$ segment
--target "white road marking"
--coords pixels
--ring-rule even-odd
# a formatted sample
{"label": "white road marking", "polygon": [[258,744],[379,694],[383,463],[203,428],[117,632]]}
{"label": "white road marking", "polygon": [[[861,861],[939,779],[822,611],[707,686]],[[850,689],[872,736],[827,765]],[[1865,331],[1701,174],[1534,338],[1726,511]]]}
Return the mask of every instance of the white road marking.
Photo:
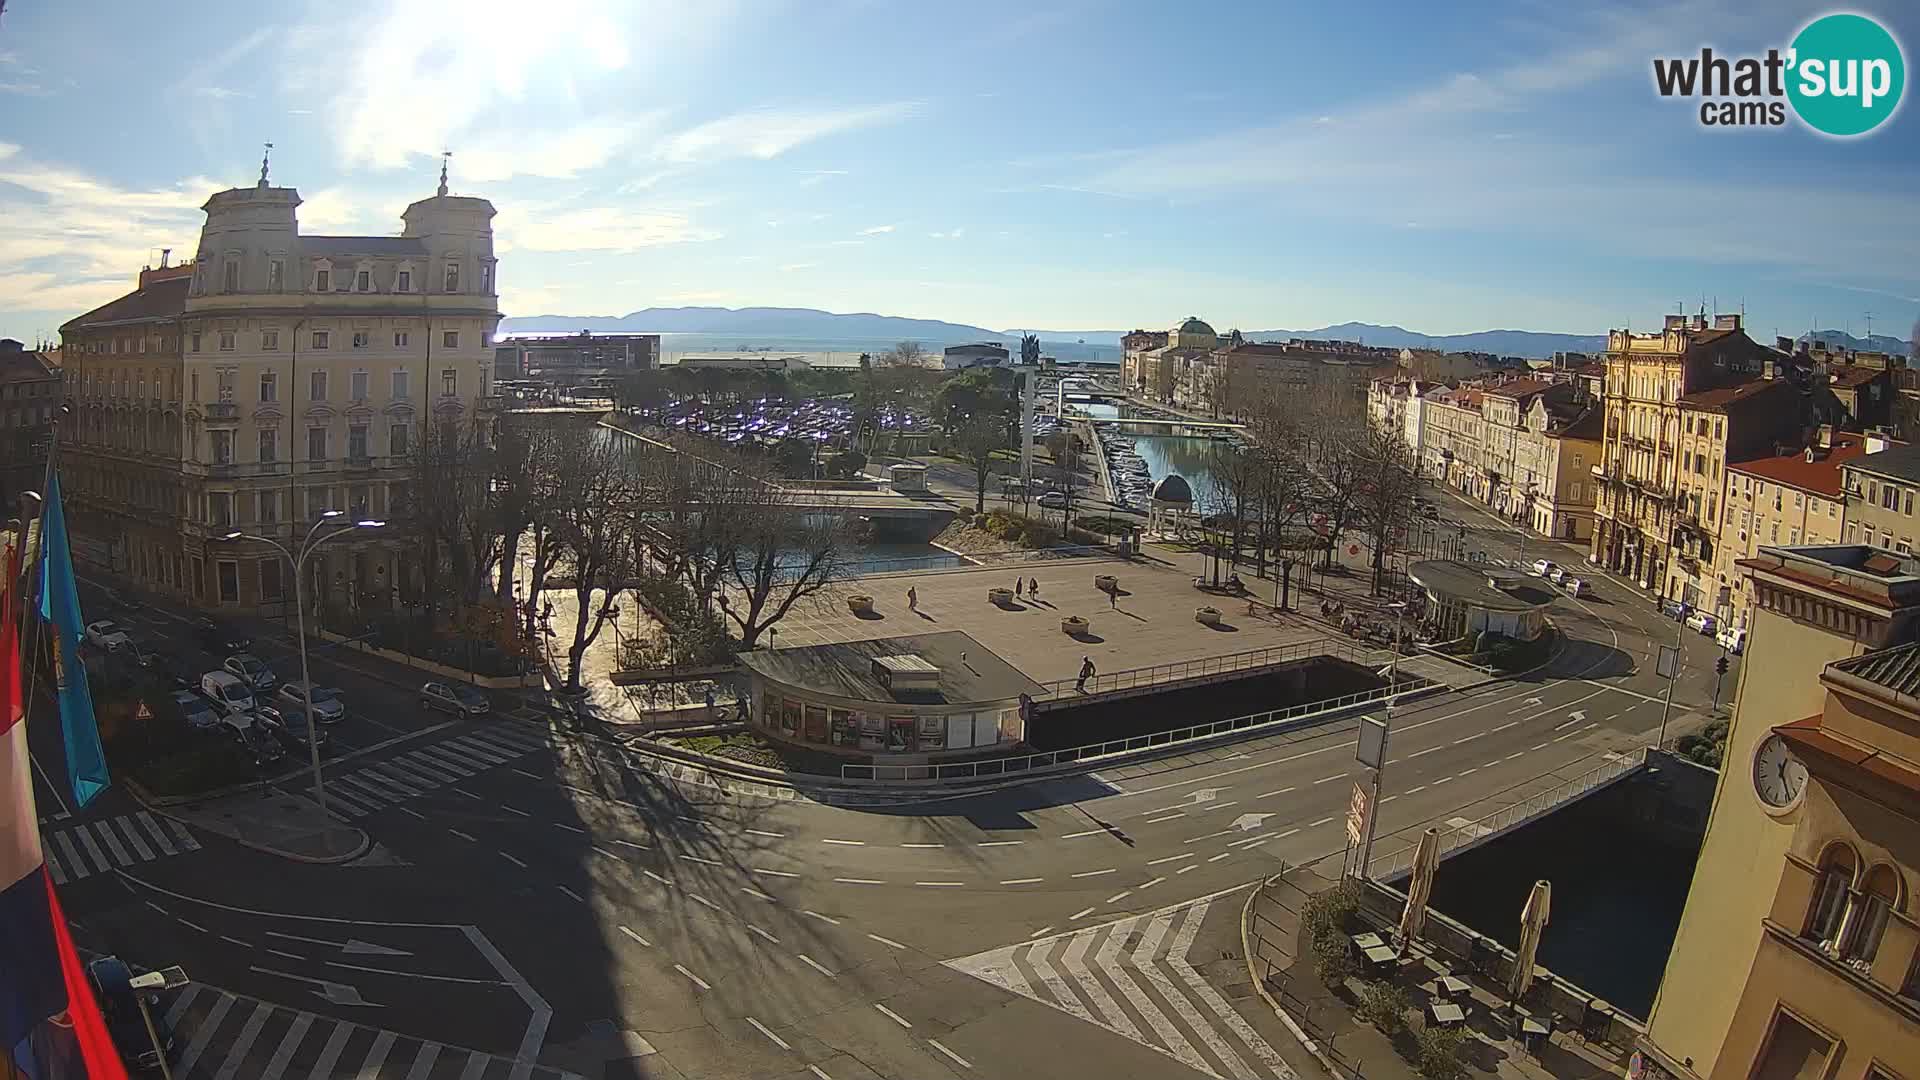
{"label": "white road marking", "polygon": [[722,909],[714,902],[698,894],[688,893],[689,897],[699,903],[715,911],[722,911]]}
{"label": "white road marking", "polygon": [[1229,842],[1229,848],[1235,848],[1256,847],[1264,844],[1275,838],[1273,837],[1261,837],[1251,839]]}
{"label": "white road marking", "polygon": [[1524,756],[1525,751],[1517,752],[1507,755],[1504,760],[1513,760]]}
{"label": "white road marking", "polygon": [[1256,796],[1256,798],[1264,798],[1288,793],[1297,789],[1292,786],[1283,788]]}
{"label": "white road marking", "polygon": [[1110,905],[1118,902],[1132,895],[1133,890],[1125,890],[1107,899],[1105,903]]}
{"label": "white road marking", "polygon": [[1199,864],[1191,864],[1176,871],[1176,876],[1180,875],[1199,868]]}
{"label": "white road marking", "polygon": [[477,843],[477,839],[471,835],[460,830],[449,827],[448,832],[453,835],[467,841]]}
{"label": "white road marking", "polygon": [[1094,835],[1107,831],[1103,829],[1094,829],[1063,835],[1058,839],[1071,839]]}
{"label": "white road marking", "polygon": [[1019,885],[1039,883],[1044,881],[1044,878],[1038,877],[1031,877],[1027,878],[1002,880],[998,883],[1003,886],[1010,885]]}
{"label": "white road marking", "polygon": [[1553,741],[1558,742],[1569,738],[1576,737],[1583,733],[1577,730],[1571,731],[1556,737]]}
{"label": "white road marking", "polygon": [[906,950],[908,947],[901,943],[869,932],[866,936],[872,939],[895,949],[902,950]]}
{"label": "white road marking", "polygon": [[220,939],[244,949],[248,949],[253,947],[250,943],[227,935],[218,935]]}
{"label": "white road marking", "polygon": [[1315,785],[1331,782],[1345,778],[1348,774],[1344,772],[1321,778],[1321,779],[1314,781]]}
{"label": "white road marking", "polygon": [[424,815],[408,807],[402,806],[397,806],[394,808],[418,820],[424,821],[428,819]]}
{"label": "white road marking", "polygon": [[828,844],[847,846],[865,846],[866,841],[825,838],[820,842]]}
{"label": "white road marking", "polygon": [[904,843],[898,846],[903,848],[916,849],[936,849],[945,847],[944,843]]}
{"label": "white road marking", "polygon": [[743,832],[748,835],[753,835],[768,838],[785,838],[786,834],[782,833],[753,829],[744,829]]}
{"label": "white road marking", "polygon": [[797,955],[800,960],[812,968],[824,975],[830,978],[837,977],[836,973],[827,968],[803,953]]}
{"label": "white road marking", "polygon": [[767,1038],[785,1051],[791,1051],[792,1047],[786,1041],[776,1034],[755,1018],[749,1016],[745,1018],[747,1022]]}
{"label": "white road marking", "polygon": [[1443,748],[1436,746],[1408,755],[1409,760],[1435,752]]}
{"label": "white road marking", "polygon": [[620,925],[618,928],[624,935],[642,945],[648,947],[652,947],[652,942],[625,925]]}
{"label": "white road marking", "polygon": [[1030,938],[1037,938],[1047,934],[1055,928],[1050,925],[1038,930],[1030,934]]}
{"label": "white road marking", "polygon": [[702,991],[711,991],[711,986],[684,966],[676,962],[672,967],[677,971],[695,983]]}
{"label": "white road marking", "polygon": [[644,851],[651,849],[646,845],[622,839],[616,838],[610,842]]}
{"label": "white road marking", "polygon": [[194,930],[204,934],[209,932],[203,926],[181,917],[178,921],[184,925]]}
{"label": "white road marking", "polygon": [[913,1025],[907,1020],[887,1007],[884,1003],[874,1003],[876,1009],[899,1024],[904,1028],[911,1029]]}
{"label": "white road marking", "polygon": [[1167,879],[1163,877],[1156,877],[1137,887],[1140,891],[1164,882]]}
{"label": "white road marking", "polygon": [[1093,913],[1096,908],[1088,907],[1070,917],[1070,920],[1077,921]]}
{"label": "white road marking", "polygon": [[1393,795],[1389,795],[1379,801],[1382,806],[1400,797],[1397,793]]}
{"label": "white road marking", "polygon": [[802,911],[804,915],[823,921],[832,925],[840,925],[840,920],[830,916],[825,915],[809,909]]}
{"label": "white road marking", "polygon": [[1334,821],[1334,817],[1330,816],[1311,823],[1306,827],[1311,828],[1318,827]]}
{"label": "white road marking", "polygon": [[808,1065],[809,1070],[816,1078],[816,1080],[834,1080],[826,1073],[817,1065]]}
{"label": "white road marking", "polygon": [[1176,819],[1184,816],[1183,812],[1176,812],[1159,817],[1147,819],[1146,823],[1158,823]]}
{"label": "white road marking", "polygon": [[1101,876],[1117,872],[1116,868],[1106,868],[1099,870],[1075,873],[1069,876],[1075,878],[1084,878]]}
{"label": "white road marking", "polygon": [[779,944],[779,938],[762,928],[752,924],[747,924],[748,931],[773,943]]}
{"label": "white road marking", "polygon": [[1537,751],[1545,748],[1550,744],[1544,741],[1543,743],[1537,744],[1530,748],[1533,751]]}
{"label": "white road marking", "polygon": [[585,903],[586,902],[582,896],[570,888],[564,885],[560,885],[556,887],[562,892],[577,902]]}
{"label": "white road marking", "polygon": [[274,955],[304,963],[308,959],[298,954],[294,954],[277,949],[267,948],[265,951]]}
{"label": "white road marking", "polygon": [[1458,746],[1484,736],[1485,732],[1480,732],[1455,740],[1452,745]]}
{"label": "white road marking", "polygon": [[788,878],[796,878],[801,875],[795,873],[755,867],[750,869],[750,872],[767,875]]}
{"label": "white road marking", "polygon": [[497,852],[504,858],[522,869],[527,869],[529,865],[506,851]]}
{"label": "white road marking", "polygon": [[574,833],[584,835],[588,830],[562,822],[551,822],[554,826]]}
{"label": "white road marking", "polygon": [[660,875],[648,869],[643,869],[643,874],[660,884],[669,888],[672,888],[672,883]]}
{"label": "white road marking", "polygon": [[1206,862],[1216,862],[1229,857],[1235,852],[1227,851],[1211,857]]}
{"label": "white road marking", "polygon": [[1426,789],[1427,785],[1421,785],[1419,786],[1408,790],[1404,794],[1410,795],[1415,794]]}
{"label": "white road marking", "polygon": [[1012,846],[1025,844],[1024,840],[998,840],[992,841],[981,842],[975,846],[984,847]]}
{"label": "white road marking", "polygon": [[971,1063],[935,1039],[930,1038],[926,1041],[936,1049],[955,1062],[968,1069],[973,1069]]}
{"label": "white road marking", "polygon": [[1195,857],[1195,853],[1186,853],[1165,857],[1149,861],[1146,865],[1157,865],[1163,863],[1191,858]]}
{"label": "white road marking", "polygon": [[1432,786],[1436,786],[1448,782],[1455,777],[1452,776],[1440,778],[1432,781]]}
{"label": "white road marking", "polygon": [[1516,721],[1491,729],[1489,733],[1496,733],[1519,726],[1519,722]]}
{"label": "white road marking", "polygon": [[539,775],[516,767],[509,770],[527,779],[538,781],[543,778]]}
{"label": "white road marking", "polygon": [[919,887],[961,887],[965,885],[965,882],[957,881],[916,881],[914,884]]}
{"label": "white road marking", "polygon": [[880,879],[848,878],[835,878],[831,879],[836,883],[868,885],[877,885],[885,883]]}
{"label": "white road marking", "polygon": [[742,887],[740,891],[761,900],[769,902],[777,902],[776,898],[766,893],[750,887]]}
{"label": "white road marking", "polygon": [[1481,767],[1476,766],[1463,769],[1459,775],[1464,777],[1464,776],[1469,775],[1477,771]]}
{"label": "white road marking", "polygon": [[510,805],[502,804],[500,808],[521,817],[526,818],[532,817],[530,813]]}
{"label": "white road marking", "polygon": [[718,861],[702,857],[686,854],[676,854],[675,857],[684,860],[711,866],[718,866],[722,865]]}

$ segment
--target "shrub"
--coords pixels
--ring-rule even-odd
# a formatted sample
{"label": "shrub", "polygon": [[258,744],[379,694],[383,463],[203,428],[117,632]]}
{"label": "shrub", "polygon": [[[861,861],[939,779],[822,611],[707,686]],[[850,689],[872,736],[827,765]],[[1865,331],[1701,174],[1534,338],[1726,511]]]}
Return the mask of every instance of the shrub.
{"label": "shrub", "polygon": [[1359,1016],[1389,1038],[1395,1037],[1407,1029],[1406,1014],[1411,1007],[1411,1002],[1405,990],[1386,980],[1366,982],[1360,990],[1357,1011]]}
{"label": "shrub", "polygon": [[1342,933],[1323,931],[1312,932],[1310,944],[1313,953],[1316,973],[1327,987],[1339,987],[1359,971],[1350,951],[1350,943]]}
{"label": "shrub", "polygon": [[1350,880],[1342,880],[1337,884],[1310,896],[1302,907],[1301,922],[1311,937],[1317,937],[1324,932],[1331,932],[1344,938],[1348,928],[1359,907],[1360,890],[1358,884]]}
{"label": "shrub", "polygon": [[826,470],[829,477],[843,479],[857,478],[868,463],[866,455],[856,450],[836,454],[826,462]]}
{"label": "shrub", "polygon": [[1428,1080],[1459,1080],[1467,1073],[1462,1057],[1468,1042],[1465,1033],[1459,1030],[1428,1025],[1422,1028],[1416,1035],[1415,1063],[1420,1074]]}

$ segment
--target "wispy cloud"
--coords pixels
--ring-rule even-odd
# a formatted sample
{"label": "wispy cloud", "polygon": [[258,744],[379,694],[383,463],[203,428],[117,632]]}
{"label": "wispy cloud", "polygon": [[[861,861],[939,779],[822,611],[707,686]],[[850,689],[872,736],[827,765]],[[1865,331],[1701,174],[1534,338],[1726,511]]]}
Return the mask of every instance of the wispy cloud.
{"label": "wispy cloud", "polygon": [[961,239],[965,233],[964,227],[958,227],[944,232],[938,231],[929,233],[928,236],[934,239]]}
{"label": "wispy cloud", "polygon": [[800,186],[805,187],[815,186],[829,179],[850,175],[849,171],[840,169],[825,169],[821,170],[806,170],[801,172]]}
{"label": "wispy cloud", "polygon": [[223,86],[196,86],[189,92],[194,96],[222,101],[238,98],[245,98],[253,96],[245,92]]}
{"label": "wispy cloud", "polygon": [[796,272],[814,268],[818,264],[810,262],[782,264],[778,269],[784,272]]}
{"label": "wispy cloud", "polygon": [[865,236],[870,236],[888,234],[896,231],[896,226],[891,224],[882,224],[873,226],[860,230],[858,235]]}
{"label": "wispy cloud", "polygon": [[638,210],[607,206],[553,210],[536,206],[520,206],[501,211],[494,221],[499,250],[630,252],[645,248],[717,239],[719,232],[696,225],[687,213],[671,210]]}
{"label": "wispy cloud", "polygon": [[660,151],[665,160],[683,163],[709,163],[741,158],[771,159],[804,144],[843,132],[902,121],[916,110],[916,102],[830,107],[810,110],[788,109],[766,109],[737,113],[684,130],[666,139]]}

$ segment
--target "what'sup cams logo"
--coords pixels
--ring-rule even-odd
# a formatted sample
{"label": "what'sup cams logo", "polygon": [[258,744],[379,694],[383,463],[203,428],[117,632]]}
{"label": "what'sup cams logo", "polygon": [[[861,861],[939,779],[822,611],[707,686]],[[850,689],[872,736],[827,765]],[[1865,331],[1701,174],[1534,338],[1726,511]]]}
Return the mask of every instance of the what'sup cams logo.
{"label": "what'sup cams logo", "polygon": [[1787,124],[1789,112],[1814,131],[1841,138],[1865,135],[1882,125],[1897,112],[1904,92],[1906,62],[1898,40],[1876,20],[1853,13],[1833,13],[1817,18],[1801,29],[1786,50],[1769,49],[1764,56],[1726,57],[1704,47],[1698,56],[1653,59],[1654,82],[1660,97],[1697,99],[1700,124],[1712,128],[1779,127]]}

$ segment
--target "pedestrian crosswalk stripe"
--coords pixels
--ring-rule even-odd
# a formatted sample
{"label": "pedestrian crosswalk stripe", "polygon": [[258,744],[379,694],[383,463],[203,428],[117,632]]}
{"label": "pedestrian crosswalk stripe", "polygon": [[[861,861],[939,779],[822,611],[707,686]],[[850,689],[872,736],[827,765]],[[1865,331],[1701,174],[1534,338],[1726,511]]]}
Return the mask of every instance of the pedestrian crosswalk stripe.
{"label": "pedestrian crosswalk stripe", "polygon": [[367,766],[365,771],[406,793],[409,797],[425,793],[436,785],[421,785],[402,770],[394,768],[383,763],[372,763]]}
{"label": "pedestrian crosswalk stripe", "polygon": [[107,850],[112,853],[115,865],[127,865],[131,860],[125,847],[121,844],[117,835],[106,820],[98,820],[91,823],[93,828],[107,845]]}
{"label": "pedestrian crosswalk stripe", "polygon": [[511,725],[501,723],[437,743],[424,745],[383,761],[371,763],[331,778],[341,814],[356,818],[416,797],[426,795],[520,757],[539,744],[538,737],[511,730]]}
{"label": "pedestrian crosswalk stripe", "polygon": [[93,858],[94,865],[89,872],[96,871],[104,871],[110,869],[111,865],[93,839],[84,823],[71,831],[79,841],[81,845]]}
{"label": "pedestrian crosswalk stripe", "polygon": [[329,799],[343,808],[362,814],[378,809],[381,804],[374,802],[365,795],[353,791],[343,782],[343,778],[336,777],[331,784],[328,794]]}
{"label": "pedestrian crosswalk stripe", "polygon": [[450,759],[430,754],[423,749],[407,756],[408,760],[418,763],[422,767],[436,769],[450,778],[447,782],[456,782],[461,779],[474,775],[474,771],[463,764],[456,764]]}
{"label": "pedestrian crosswalk stripe", "polygon": [[508,752],[485,743],[469,739],[456,739],[442,745],[443,749],[458,753],[464,757],[472,757],[498,765],[515,759],[521,754]]}
{"label": "pedestrian crosswalk stripe", "polygon": [[140,861],[149,861],[154,858],[154,853],[144,842],[134,822],[126,818],[119,818],[114,820],[132,847],[138,854]]}
{"label": "pedestrian crosswalk stripe", "polygon": [[491,764],[459,756],[455,754],[438,747],[422,749],[421,754],[423,759],[442,764],[443,767],[456,772],[463,777],[472,776],[478,772],[493,768]]}
{"label": "pedestrian crosswalk stripe", "polygon": [[408,754],[394,760],[398,763],[403,763],[409,769],[417,772],[441,784],[454,783],[463,778],[443,765],[432,763],[428,758],[415,754]]}
{"label": "pedestrian crosswalk stripe", "polygon": [[1278,1054],[1186,958],[1212,904],[1205,900],[1037,941],[1018,944],[946,962],[948,966],[1109,1029],[1168,1055],[1193,1069],[1224,1080],[1295,1080],[1295,1075]]}
{"label": "pedestrian crosswalk stripe", "polygon": [[142,810],[134,815],[155,841],[161,851],[168,855],[174,855],[176,851],[164,830],[163,831],[148,811]]}
{"label": "pedestrian crosswalk stripe", "polygon": [[512,1075],[538,1080],[583,1080],[559,1069],[362,1025],[191,983],[168,1005],[165,1016],[184,1049],[172,1070],[177,1080],[393,1080],[426,1080],[451,1078],[458,1062],[460,1080],[505,1080]]}

